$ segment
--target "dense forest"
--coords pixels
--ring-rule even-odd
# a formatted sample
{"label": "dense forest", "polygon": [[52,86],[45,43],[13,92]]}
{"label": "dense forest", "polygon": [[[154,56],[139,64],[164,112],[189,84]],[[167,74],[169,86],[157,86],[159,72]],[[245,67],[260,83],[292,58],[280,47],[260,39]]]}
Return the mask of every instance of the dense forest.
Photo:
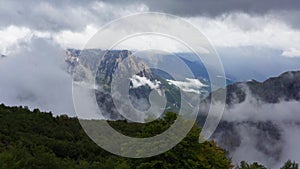
{"label": "dense forest", "polygon": [[[30,110],[26,107],[9,107],[2,104],[0,106],[0,169],[28,169],[30,168],[37,169],[110,169],[114,168],[121,169],[128,169],[135,168],[139,169],[156,168],[182,168],[186,169],[190,168],[209,169],[227,169],[231,168],[242,169],[265,169],[263,165],[256,163],[251,164],[243,162],[236,166],[233,165],[230,159],[226,157],[226,152],[216,145],[215,141],[208,141],[199,145],[198,139],[200,128],[194,126],[187,136],[176,146],[170,150],[157,156],[141,159],[123,158],[110,153],[102,149],[98,146],[86,135],[77,118],[73,118],[63,115],[54,117],[52,113],[40,112],[38,109]],[[166,113],[165,117],[146,124],[134,123],[129,123],[125,121],[115,121],[109,122],[111,126],[123,134],[136,137],[148,137],[164,131],[172,124],[177,117],[175,113]],[[281,169],[298,169],[298,164],[288,160]]]}

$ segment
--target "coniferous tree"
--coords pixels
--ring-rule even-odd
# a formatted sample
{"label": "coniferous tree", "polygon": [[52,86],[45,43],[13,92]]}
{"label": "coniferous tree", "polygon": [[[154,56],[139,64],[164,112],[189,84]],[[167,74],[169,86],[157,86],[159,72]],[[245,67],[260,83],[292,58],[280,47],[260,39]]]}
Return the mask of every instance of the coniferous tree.
{"label": "coniferous tree", "polygon": [[298,169],[298,164],[294,162],[293,162],[290,160],[289,160],[283,165],[284,166],[279,169]]}

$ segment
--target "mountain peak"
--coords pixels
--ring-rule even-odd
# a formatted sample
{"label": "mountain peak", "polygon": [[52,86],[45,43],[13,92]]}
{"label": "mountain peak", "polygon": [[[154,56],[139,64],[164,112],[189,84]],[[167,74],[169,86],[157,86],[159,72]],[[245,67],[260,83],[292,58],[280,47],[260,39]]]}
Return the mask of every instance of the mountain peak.
{"label": "mountain peak", "polygon": [[287,71],[276,77],[272,77],[262,82],[260,82],[253,80],[246,82],[240,82],[232,84],[227,86],[227,98],[226,103],[230,104],[237,99],[239,103],[244,101],[246,96],[248,92],[247,89],[251,93],[258,99],[267,103],[277,103],[281,100],[300,100],[300,71]]}

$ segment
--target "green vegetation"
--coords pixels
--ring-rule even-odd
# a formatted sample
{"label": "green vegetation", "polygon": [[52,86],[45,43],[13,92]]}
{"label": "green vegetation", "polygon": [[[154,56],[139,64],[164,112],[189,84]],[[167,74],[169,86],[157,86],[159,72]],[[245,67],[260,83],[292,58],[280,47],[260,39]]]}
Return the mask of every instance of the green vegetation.
{"label": "green vegetation", "polygon": [[[231,168],[231,164],[230,160],[226,159],[225,152],[213,142],[208,142],[201,144],[197,143],[200,130],[194,127],[186,138],[179,144],[171,150],[155,157],[140,159],[123,158],[112,154],[98,147],[84,132],[76,118],[71,118],[65,115],[53,117],[51,113],[44,113],[37,110],[31,111],[26,108],[18,107],[7,107],[0,104],[0,169],[7,169],[34,168],[45,168],[54,169],[58,168],[67,169],[81,168],[86,169],[101,168],[105,169],[118,168],[122,169],[137,168],[207,168],[224,169]],[[147,137],[161,132],[168,128],[176,118],[175,113],[167,113],[164,119],[157,120],[146,125],[135,123],[128,123],[124,121],[110,122],[111,126],[125,134],[140,137]]]}
{"label": "green vegetation", "polygon": [[[190,168],[209,169],[226,169],[233,168],[230,159],[227,159],[225,152],[212,141],[199,144],[198,139],[200,129],[194,126],[189,134],[176,146],[172,149],[162,154],[150,158],[138,159],[125,158],[114,155],[102,149],[93,142],[90,139],[84,132],[76,118],[71,118],[65,115],[55,117],[50,113],[41,112],[37,109],[31,111],[27,108],[19,107],[8,107],[2,104],[0,106],[0,169],[18,169],[22,168],[47,169],[110,169],[114,168],[121,169],[128,169],[135,168],[139,169],[156,168],[182,168],[186,169]],[[123,121],[110,122],[110,125],[124,134],[136,137],[148,137],[162,132],[170,126],[177,117],[175,113],[167,113],[164,118],[146,124],[130,123]],[[298,168],[297,164],[288,161],[283,169],[291,169]],[[238,168],[244,169],[248,167],[246,164]]]}
{"label": "green vegetation", "polygon": [[[257,163],[258,162],[255,162],[251,164],[248,163],[244,161],[243,161],[239,164],[241,165],[236,166],[235,169],[267,169],[266,167],[262,165]],[[294,162],[292,162],[289,160],[279,169],[298,169],[298,164]]]}
{"label": "green vegetation", "polygon": [[284,164],[284,166],[279,169],[298,169],[298,164],[289,160]]}
{"label": "green vegetation", "polygon": [[243,161],[239,164],[241,165],[239,165],[234,169],[268,169],[262,165],[255,162],[256,163],[250,164],[249,164],[244,161]]}

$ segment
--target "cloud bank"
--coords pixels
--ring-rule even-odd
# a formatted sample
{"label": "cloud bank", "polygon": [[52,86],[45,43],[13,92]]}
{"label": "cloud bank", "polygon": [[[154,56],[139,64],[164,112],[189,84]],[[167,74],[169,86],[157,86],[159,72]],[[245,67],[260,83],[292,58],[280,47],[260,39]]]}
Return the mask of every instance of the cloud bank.
{"label": "cloud bank", "polygon": [[233,163],[236,164],[243,160],[250,162],[259,162],[271,168],[279,168],[282,164],[288,160],[292,160],[299,163],[300,158],[299,153],[300,117],[299,111],[300,105],[300,101],[282,101],[276,104],[264,103],[253,96],[248,91],[244,102],[226,108],[221,122],[219,131],[215,134],[215,138],[219,144],[229,151],[230,155],[233,159]]}
{"label": "cloud bank", "polygon": [[72,78],[69,76],[64,68],[64,51],[56,44],[50,40],[34,37],[27,43],[25,43],[16,50],[13,54],[8,57],[0,59],[0,75],[1,79],[0,88],[0,102],[10,105],[25,105],[31,108],[38,108],[44,111],[51,111],[57,114],[63,114],[74,115],[74,112],[72,100]]}
{"label": "cloud bank", "polygon": [[207,87],[208,86],[200,82],[200,80],[196,79],[186,78],[186,81],[181,81],[169,80],[168,78],[167,82],[168,81],[170,85],[174,85],[178,87],[182,90],[186,92],[189,92],[196,93],[200,94],[202,88],[203,90],[203,87]]}

